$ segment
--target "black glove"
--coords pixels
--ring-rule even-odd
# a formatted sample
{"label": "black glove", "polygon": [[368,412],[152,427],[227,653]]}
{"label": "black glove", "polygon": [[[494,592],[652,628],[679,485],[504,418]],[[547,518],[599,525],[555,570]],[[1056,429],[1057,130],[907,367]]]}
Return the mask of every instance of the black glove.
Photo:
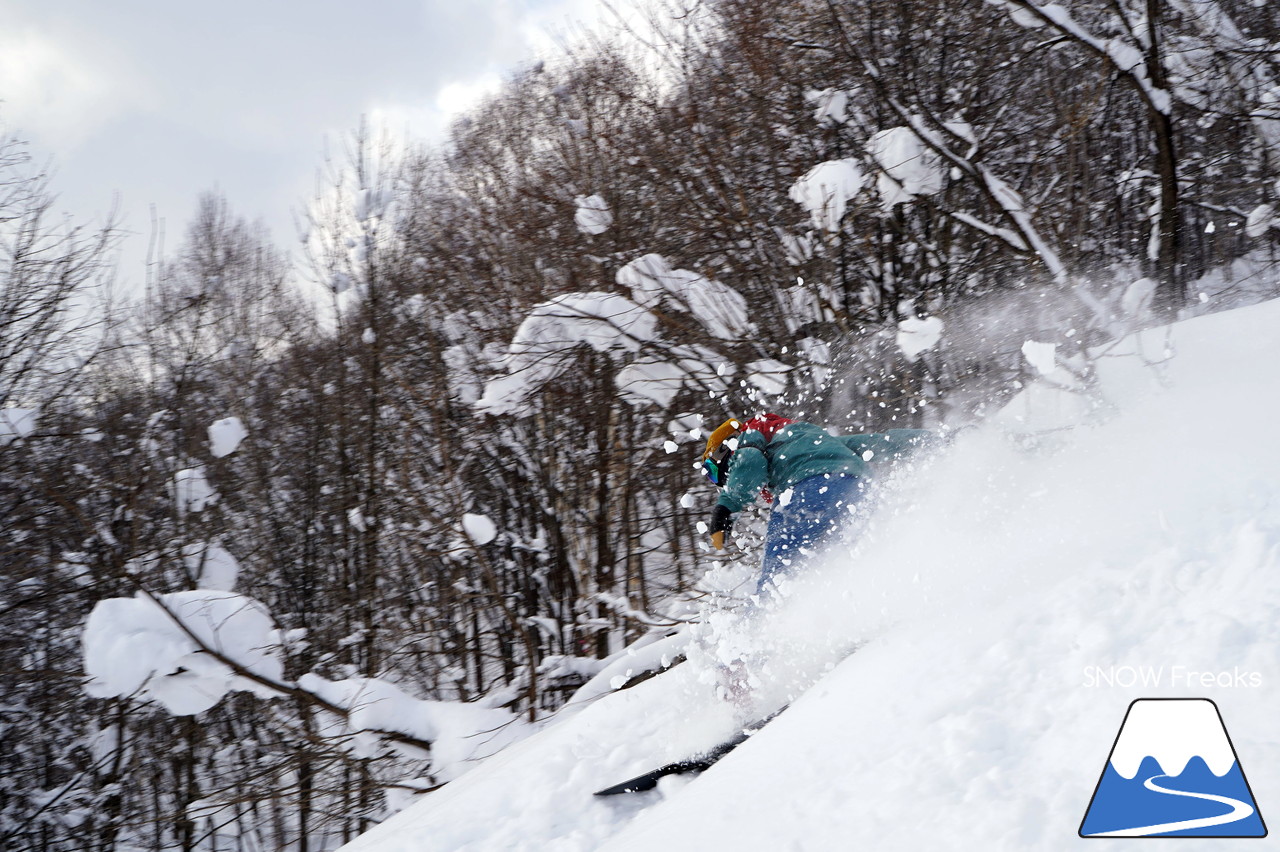
{"label": "black glove", "polygon": [[732,526],[732,514],[726,507],[717,504],[713,510],[710,531],[713,534],[719,532],[726,532],[730,530]]}
{"label": "black glove", "polygon": [[725,546],[725,535],[732,525],[732,514],[727,508],[717,505],[713,511],[710,533],[713,547],[717,550],[723,550]]}

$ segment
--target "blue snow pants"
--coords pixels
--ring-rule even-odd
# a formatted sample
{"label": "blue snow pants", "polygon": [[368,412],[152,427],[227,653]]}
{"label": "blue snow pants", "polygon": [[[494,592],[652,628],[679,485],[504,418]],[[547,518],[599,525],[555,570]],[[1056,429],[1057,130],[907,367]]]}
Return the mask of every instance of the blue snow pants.
{"label": "blue snow pants", "polygon": [[803,560],[815,554],[841,530],[856,522],[858,504],[864,495],[865,485],[860,477],[837,474],[823,474],[802,480],[790,489],[790,493],[776,496],[767,527],[763,563],[758,588],[762,593],[775,577],[787,574]]}

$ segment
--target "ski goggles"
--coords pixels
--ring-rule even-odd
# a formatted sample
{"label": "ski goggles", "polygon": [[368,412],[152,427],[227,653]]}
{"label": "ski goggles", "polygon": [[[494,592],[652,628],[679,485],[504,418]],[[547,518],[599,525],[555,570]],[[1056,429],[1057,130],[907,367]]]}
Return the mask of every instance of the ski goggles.
{"label": "ski goggles", "polygon": [[702,473],[707,480],[717,487],[723,487],[726,479],[730,460],[733,454],[732,449],[723,444],[701,462]]}

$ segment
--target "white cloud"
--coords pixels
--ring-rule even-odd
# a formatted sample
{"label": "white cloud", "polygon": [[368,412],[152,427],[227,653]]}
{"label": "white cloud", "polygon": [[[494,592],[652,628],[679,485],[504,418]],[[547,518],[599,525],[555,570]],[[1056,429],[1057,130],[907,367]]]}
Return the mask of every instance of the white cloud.
{"label": "white cloud", "polygon": [[607,3],[602,0],[549,0],[549,2],[533,3],[519,22],[519,28],[523,41],[531,50],[543,53],[557,53],[562,39],[573,41],[582,30],[613,29],[621,24],[642,31],[646,28],[645,0],[627,0],[623,2]]}
{"label": "white cloud", "polygon": [[125,61],[107,61],[102,55],[81,49],[74,38],[56,38],[10,19],[0,33],[0,116],[8,127],[56,146],[59,152],[66,152],[83,144],[102,126],[120,115],[145,103],[145,89],[136,82]]}
{"label": "white cloud", "polygon": [[452,81],[442,86],[437,93],[435,103],[436,108],[448,116],[454,116],[475,106],[485,97],[498,91],[503,83],[500,74],[491,72],[480,76],[460,81]]}
{"label": "white cloud", "polygon": [[0,0],[0,124],[31,143],[38,157],[54,160],[60,201],[77,217],[100,215],[118,193],[126,227],[133,232],[122,247],[122,276],[129,282],[141,277],[152,204],[171,233],[179,233],[198,193],[217,186],[240,214],[264,219],[278,240],[293,233],[294,211],[313,194],[315,172],[363,118],[390,138],[442,142],[451,120],[496,90],[513,69],[543,53],[555,57],[560,38],[610,18],[601,0],[390,0],[369,11],[353,9],[345,0],[313,0],[304,16],[294,4],[239,0],[209,4],[104,4],[96,0]]}

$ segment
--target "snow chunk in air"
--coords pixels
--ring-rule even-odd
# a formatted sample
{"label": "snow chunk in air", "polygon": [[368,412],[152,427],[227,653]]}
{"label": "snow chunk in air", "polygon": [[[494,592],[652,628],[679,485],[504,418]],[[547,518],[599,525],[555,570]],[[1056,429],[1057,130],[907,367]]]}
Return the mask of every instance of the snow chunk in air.
{"label": "snow chunk in air", "polygon": [[912,315],[905,318],[898,323],[896,342],[904,357],[913,362],[924,352],[934,347],[940,338],[944,329],[944,322],[936,316],[921,318]]}
{"label": "snow chunk in air", "polygon": [[487,545],[497,537],[497,529],[495,524],[488,516],[481,514],[465,513],[462,518],[462,527],[468,538],[473,543],[478,546]]}
{"label": "snow chunk in air", "polygon": [[247,436],[247,432],[241,420],[237,417],[229,417],[215,421],[208,428],[209,440],[212,454],[218,458],[225,457],[235,451],[243,439]]}
{"label": "snow chunk in air", "polygon": [[1048,375],[1053,373],[1056,368],[1056,344],[1029,340],[1024,342],[1021,350],[1028,363],[1032,365],[1041,375]]}
{"label": "snow chunk in air", "polygon": [[589,235],[598,235],[607,231],[613,222],[613,216],[606,201],[599,195],[594,194],[590,196],[578,196],[574,199],[577,206],[575,217],[575,224],[580,232]]}

